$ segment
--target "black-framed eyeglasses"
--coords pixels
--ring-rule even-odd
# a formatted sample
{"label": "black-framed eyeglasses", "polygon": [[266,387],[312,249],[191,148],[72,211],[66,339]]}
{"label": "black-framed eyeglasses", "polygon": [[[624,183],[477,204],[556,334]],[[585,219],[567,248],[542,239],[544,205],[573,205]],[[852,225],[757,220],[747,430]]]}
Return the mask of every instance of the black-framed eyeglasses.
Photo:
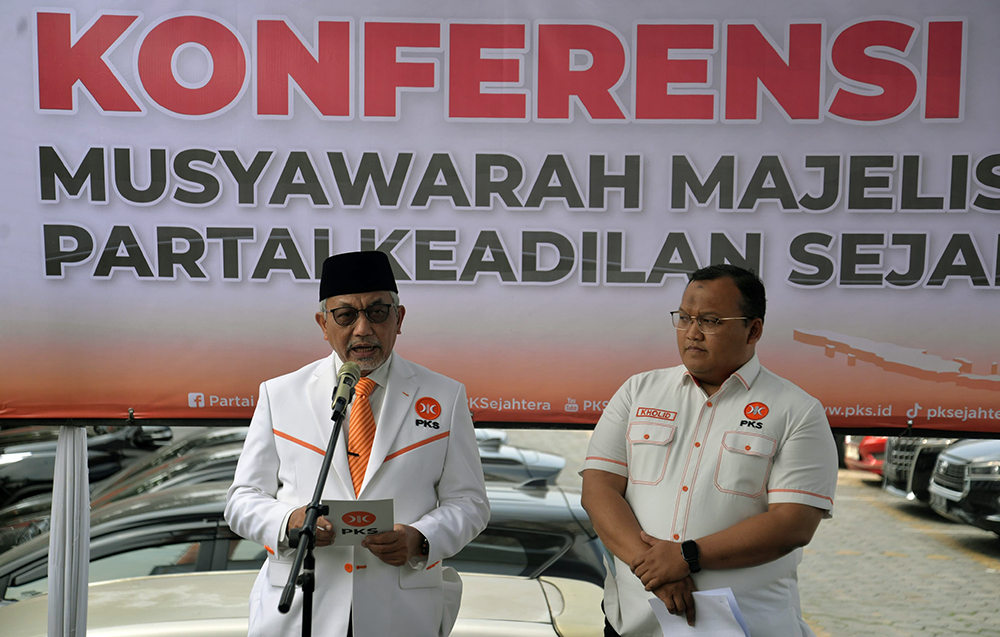
{"label": "black-framed eyeglasses", "polygon": [[697,325],[699,330],[704,334],[712,334],[716,332],[719,326],[723,321],[738,320],[749,320],[749,317],[727,317],[723,318],[708,316],[691,316],[684,312],[679,310],[670,312],[672,323],[675,328],[680,331],[687,331],[690,327],[693,320]]}
{"label": "black-framed eyeglasses", "polygon": [[361,310],[351,307],[341,307],[325,310],[324,314],[328,313],[332,315],[335,322],[339,325],[345,327],[353,325],[357,320],[360,313],[363,311],[369,323],[378,324],[386,321],[389,317],[391,309],[395,306],[386,303],[376,302]]}

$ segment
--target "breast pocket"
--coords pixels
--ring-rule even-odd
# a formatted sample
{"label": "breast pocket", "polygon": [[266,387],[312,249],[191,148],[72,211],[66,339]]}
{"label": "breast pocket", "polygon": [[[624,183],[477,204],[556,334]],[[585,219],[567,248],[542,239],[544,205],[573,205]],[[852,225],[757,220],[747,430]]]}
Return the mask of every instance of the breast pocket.
{"label": "breast pocket", "polygon": [[756,498],[763,494],[777,445],[777,440],[763,435],[743,432],[727,432],[724,436],[714,483],[721,492]]}
{"label": "breast pocket", "polygon": [[630,482],[637,484],[657,484],[663,479],[676,427],[671,425],[639,421],[631,422],[627,431],[627,437],[629,453],[628,467]]}

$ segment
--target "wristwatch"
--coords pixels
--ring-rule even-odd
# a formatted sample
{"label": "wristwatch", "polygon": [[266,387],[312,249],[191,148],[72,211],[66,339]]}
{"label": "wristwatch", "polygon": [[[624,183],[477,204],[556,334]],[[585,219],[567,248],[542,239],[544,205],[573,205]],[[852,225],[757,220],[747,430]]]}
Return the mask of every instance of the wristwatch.
{"label": "wristwatch", "polygon": [[429,553],[429,542],[426,537],[422,537],[421,543],[420,554],[422,556],[427,556]]}
{"label": "wristwatch", "polygon": [[699,561],[700,552],[698,546],[694,540],[688,540],[681,543],[681,552],[683,559],[689,564],[689,569],[692,574],[700,572],[701,568]]}

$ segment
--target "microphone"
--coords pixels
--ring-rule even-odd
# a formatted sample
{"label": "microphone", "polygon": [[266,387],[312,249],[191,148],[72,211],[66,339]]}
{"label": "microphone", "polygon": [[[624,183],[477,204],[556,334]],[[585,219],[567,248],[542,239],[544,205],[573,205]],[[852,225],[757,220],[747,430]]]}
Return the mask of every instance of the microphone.
{"label": "microphone", "polygon": [[360,366],[356,363],[352,362],[346,362],[341,367],[338,374],[338,382],[333,395],[332,400],[333,417],[335,418],[341,414],[352,399],[354,394],[356,384],[360,378],[361,374]]}

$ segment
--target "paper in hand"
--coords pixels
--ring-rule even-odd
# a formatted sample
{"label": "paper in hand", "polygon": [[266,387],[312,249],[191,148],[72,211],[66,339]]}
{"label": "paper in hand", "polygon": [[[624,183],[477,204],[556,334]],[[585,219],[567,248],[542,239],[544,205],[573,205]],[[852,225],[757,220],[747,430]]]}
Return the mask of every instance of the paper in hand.
{"label": "paper in hand", "polygon": [[695,627],[687,625],[686,615],[671,615],[661,599],[651,598],[649,602],[664,634],[673,637],[682,637],[688,635],[703,637],[750,637],[748,629],[730,588],[693,592],[696,611]]}
{"label": "paper in hand", "polygon": [[375,534],[393,530],[394,523],[393,502],[390,498],[383,500],[354,500],[344,501],[324,500],[323,504],[329,507],[329,512],[325,517],[331,522],[336,539],[335,546],[360,545],[365,538]]}

